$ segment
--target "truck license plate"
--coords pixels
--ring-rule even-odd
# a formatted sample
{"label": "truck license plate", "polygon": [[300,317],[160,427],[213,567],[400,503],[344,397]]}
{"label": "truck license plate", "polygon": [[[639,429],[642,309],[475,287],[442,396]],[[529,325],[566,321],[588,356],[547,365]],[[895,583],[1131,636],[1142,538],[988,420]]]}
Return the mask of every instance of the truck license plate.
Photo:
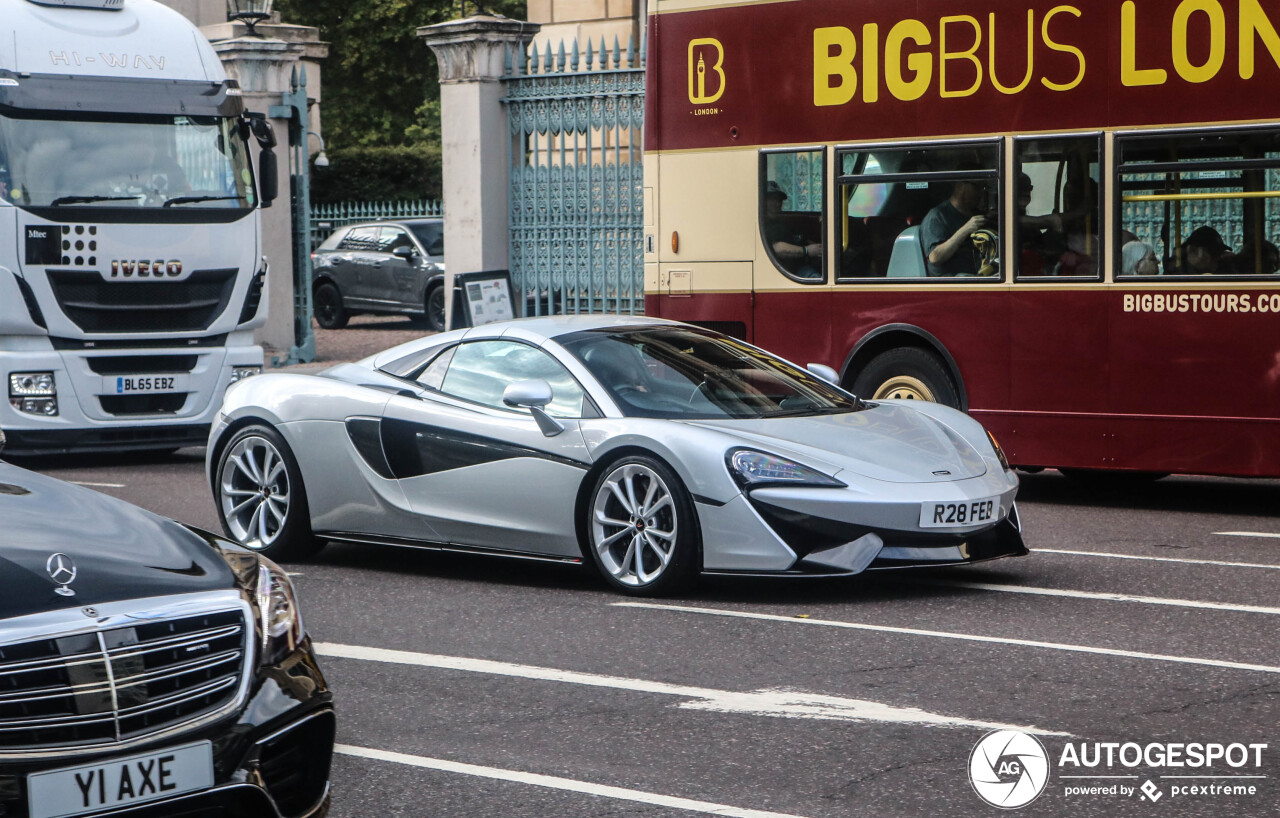
{"label": "truck license plate", "polygon": [[28,775],[27,780],[30,818],[64,818],[107,808],[122,807],[170,797],[211,787],[214,783],[211,742],[204,741],[149,753]]}
{"label": "truck license plate", "polygon": [[184,374],[172,374],[168,375],[128,375],[103,377],[102,390],[104,394],[122,395],[127,394],[143,394],[187,391],[188,376]]}

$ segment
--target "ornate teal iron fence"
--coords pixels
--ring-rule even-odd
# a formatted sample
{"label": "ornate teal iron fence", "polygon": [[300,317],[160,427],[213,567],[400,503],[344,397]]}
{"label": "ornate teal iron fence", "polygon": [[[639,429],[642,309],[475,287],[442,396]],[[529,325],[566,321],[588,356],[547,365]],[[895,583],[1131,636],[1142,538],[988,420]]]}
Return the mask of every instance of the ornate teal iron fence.
{"label": "ornate teal iron fence", "polygon": [[507,56],[506,103],[512,141],[510,172],[510,264],[513,286],[527,295],[527,314],[612,312],[636,314],[643,312],[643,189],[642,138],[644,103],[643,44],[638,52],[633,41],[623,52],[616,38],[612,50],[601,40],[597,46],[588,42],[584,55],[575,41],[567,53],[563,41],[555,55],[548,43],[542,52]]}
{"label": "ornate teal iron fence", "polygon": [[347,225],[365,221],[371,221],[416,218],[443,218],[443,201],[426,199],[417,201],[347,202],[312,205],[310,213],[310,245],[313,250],[336,229]]}

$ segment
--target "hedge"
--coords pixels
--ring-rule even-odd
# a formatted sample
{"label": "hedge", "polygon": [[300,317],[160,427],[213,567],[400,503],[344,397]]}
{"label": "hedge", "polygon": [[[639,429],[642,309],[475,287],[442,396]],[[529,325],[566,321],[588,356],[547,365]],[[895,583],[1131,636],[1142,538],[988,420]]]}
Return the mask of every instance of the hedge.
{"label": "hedge", "polygon": [[442,163],[440,147],[425,145],[384,147],[358,147],[335,149],[327,153],[330,163],[325,169],[312,166],[311,185],[311,200],[315,203],[332,203],[355,200],[399,201],[398,200],[442,199]]}

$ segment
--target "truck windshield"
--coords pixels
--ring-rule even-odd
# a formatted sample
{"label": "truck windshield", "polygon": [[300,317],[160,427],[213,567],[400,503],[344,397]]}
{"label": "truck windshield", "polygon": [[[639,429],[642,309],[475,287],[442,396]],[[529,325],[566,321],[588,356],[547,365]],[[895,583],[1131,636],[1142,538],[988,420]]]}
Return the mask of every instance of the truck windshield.
{"label": "truck windshield", "polygon": [[103,121],[24,118],[0,115],[0,195],[5,203],[25,207],[200,208],[251,208],[255,202],[250,165],[244,143],[238,134],[235,119],[185,116]]}

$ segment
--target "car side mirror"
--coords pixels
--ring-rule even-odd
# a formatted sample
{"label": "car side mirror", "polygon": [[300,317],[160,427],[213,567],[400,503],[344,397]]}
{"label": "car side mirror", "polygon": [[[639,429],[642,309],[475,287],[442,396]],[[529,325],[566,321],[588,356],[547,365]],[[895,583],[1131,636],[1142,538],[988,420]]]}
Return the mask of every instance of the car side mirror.
{"label": "car side mirror", "polygon": [[5,445],[6,439],[4,433],[2,429],[0,429],[0,453],[2,453]]}
{"label": "car side mirror", "polygon": [[834,385],[839,386],[839,374],[832,368],[823,364],[813,363],[810,363],[805,366],[810,373]]}
{"label": "car side mirror", "polygon": [[554,437],[565,430],[564,425],[547,414],[543,408],[553,400],[552,388],[547,381],[540,379],[532,379],[512,383],[505,388],[502,400],[508,406],[529,409],[543,434],[548,437]]}
{"label": "car side mirror", "polygon": [[393,256],[408,261],[413,259],[417,255],[413,248],[403,245],[395,248],[392,251]]}

